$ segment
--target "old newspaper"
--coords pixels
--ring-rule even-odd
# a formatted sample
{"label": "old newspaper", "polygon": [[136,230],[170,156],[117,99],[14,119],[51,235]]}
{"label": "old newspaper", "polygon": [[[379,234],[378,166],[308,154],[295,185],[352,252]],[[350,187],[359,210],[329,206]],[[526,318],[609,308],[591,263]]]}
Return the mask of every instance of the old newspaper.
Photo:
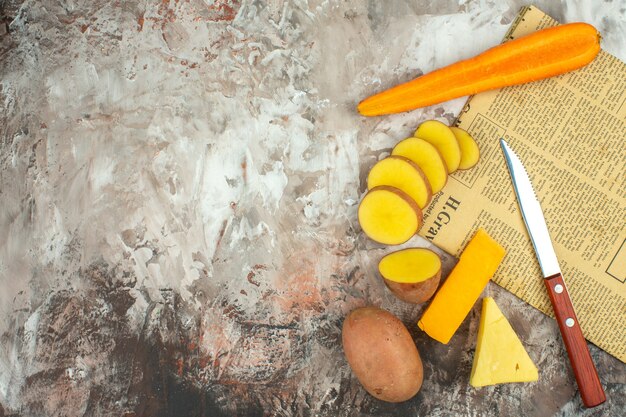
{"label": "old newspaper", "polygon": [[[540,270],[520,214],[498,139],[504,137],[526,166],[544,211],[564,277],[571,295],[585,338],[626,363],[626,65],[603,50],[594,61],[583,69],[542,81],[479,94],[470,98],[457,120],[457,125],[469,131],[477,141],[481,150],[481,160],[474,169],[453,174],[443,191],[424,213],[425,221],[420,234],[451,254],[458,255],[478,226],[483,227],[507,249],[508,253],[494,281],[545,313],[553,315]],[[557,23],[538,9],[528,7],[523,9],[505,39],[511,39]]]}

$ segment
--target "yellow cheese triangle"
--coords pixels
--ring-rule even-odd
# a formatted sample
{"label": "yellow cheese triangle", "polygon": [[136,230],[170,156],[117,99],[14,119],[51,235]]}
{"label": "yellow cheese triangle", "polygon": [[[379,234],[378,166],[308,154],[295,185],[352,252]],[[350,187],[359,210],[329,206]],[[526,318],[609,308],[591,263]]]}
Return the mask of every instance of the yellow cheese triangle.
{"label": "yellow cheese triangle", "polygon": [[538,371],[512,327],[491,297],[486,297],[483,302],[482,311],[477,343],[470,380],[470,384],[475,387],[504,383],[538,381]]}

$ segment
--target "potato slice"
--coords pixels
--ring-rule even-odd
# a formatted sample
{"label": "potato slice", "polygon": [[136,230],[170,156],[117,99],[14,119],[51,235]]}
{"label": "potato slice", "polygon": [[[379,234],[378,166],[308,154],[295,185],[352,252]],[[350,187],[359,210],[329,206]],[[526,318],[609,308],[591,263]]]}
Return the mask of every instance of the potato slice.
{"label": "potato slice", "polygon": [[427,120],[420,125],[413,136],[421,138],[427,141],[437,148],[443,158],[447,168],[447,173],[453,173],[458,169],[461,158],[461,153],[459,145],[454,134],[445,124],[436,120]]}
{"label": "potato slice", "polygon": [[426,281],[441,274],[441,259],[436,253],[429,249],[425,248],[408,248],[390,253],[383,257],[379,263],[379,271],[384,278],[397,283],[416,283]]}
{"label": "potato slice", "polygon": [[419,166],[424,173],[430,185],[433,194],[438,193],[446,184],[448,175],[446,166],[441,155],[435,147],[425,140],[418,138],[408,138],[398,143],[392,151],[392,155],[397,156],[402,156],[407,158]]}
{"label": "potato slice", "polygon": [[480,152],[477,143],[467,131],[457,127],[450,127],[458,142],[461,153],[461,158],[458,169],[463,170],[471,168],[476,165],[479,159]]}
{"label": "potato slice", "polygon": [[401,300],[412,303],[422,303],[430,299],[435,292],[439,284],[441,275],[441,258],[434,252],[425,248],[409,248],[394,252],[383,257],[379,263],[379,271],[389,289]]}
{"label": "potato slice", "polygon": [[370,190],[360,203],[358,210],[359,222],[365,234],[373,240],[383,244],[394,245],[404,243],[418,231],[422,223],[422,212],[415,202],[404,192],[396,188],[388,186],[378,186]]}
{"label": "potato slice", "polygon": [[407,158],[400,156],[390,156],[376,163],[368,175],[368,189],[383,185],[392,186],[403,191],[413,199],[421,209],[427,206],[432,196],[430,184],[419,166]]}

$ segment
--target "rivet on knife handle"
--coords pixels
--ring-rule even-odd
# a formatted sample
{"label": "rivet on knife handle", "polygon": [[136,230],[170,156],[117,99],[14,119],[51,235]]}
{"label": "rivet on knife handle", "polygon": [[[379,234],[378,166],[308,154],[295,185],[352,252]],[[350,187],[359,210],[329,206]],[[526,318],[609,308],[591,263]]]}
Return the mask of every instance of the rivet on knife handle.
{"label": "rivet on knife handle", "polygon": [[551,300],[556,318],[575,376],[583,403],[587,407],[593,407],[603,403],[606,399],[602,386],[574,311],[574,309],[561,274],[556,274],[544,280]]}

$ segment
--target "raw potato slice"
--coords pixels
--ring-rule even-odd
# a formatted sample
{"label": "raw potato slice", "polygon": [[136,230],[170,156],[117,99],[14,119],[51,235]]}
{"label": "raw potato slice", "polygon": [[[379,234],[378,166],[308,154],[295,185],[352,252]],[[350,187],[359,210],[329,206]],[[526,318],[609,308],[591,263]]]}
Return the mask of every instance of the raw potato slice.
{"label": "raw potato slice", "polygon": [[425,248],[409,248],[391,253],[383,257],[379,263],[379,271],[389,289],[401,300],[412,303],[422,303],[430,299],[438,287],[441,275],[441,258],[434,252]]}
{"label": "raw potato slice", "polygon": [[405,157],[399,156],[391,156],[376,163],[368,175],[368,189],[383,185],[395,187],[403,191],[413,199],[421,209],[427,206],[432,196],[431,188],[429,183],[421,169],[414,163]]}
{"label": "raw potato slice", "polygon": [[438,193],[446,184],[448,175],[446,166],[442,157],[435,147],[428,142],[422,139],[413,137],[404,140],[398,143],[392,151],[392,155],[397,156],[402,156],[407,158],[419,166],[424,173],[431,187],[432,194]]}
{"label": "raw potato slice", "polygon": [[414,283],[426,281],[436,276],[440,276],[441,270],[441,259],[436,253],[429,249],[423,248],[407,248],[387,254],[383,257],[379,263],[379,271],[384,278],[399,283]]}
{"label": "raw potato slice", "polygon": [[538,381],[538,371],[512,327],[491,296],[484,298],[476,348],[470,380],[470,384],[475,387],[505,383]]}
{"label": "raw potato slice", "polygon": [[422,123],[415,132],[414,136],[423,139],[427,141],[437,148],[444,160],[449,174],[454,172],[458,169],[461,158],[461,152],[455,136],[447,125],[441,122],[434,120],[429,120]]}
{"label": "raw potato slice", "polygon": [[362,200],[358,209],[359,222],[365,234],[373,240],[383,244],[394,245],[400,244],[405,242],[417,233],[422,223],[422,212],[415,202],[405,193],[396,188],[388,186],[380,186],[371,189]]}
{"label": "raw potato slice", "polygon": [[458,169],[463,170],[471,168],[476,165],[479,159],[480,152],[477,144],[470,134],[466,131],[457,127],[450,127],[458,142],[461,153],[461,160]]}
{"label": "raw potato slice", "polygon": [[498,268],[506,253],[502,247],[482,229],[478,229],[476,233],[465,248],[456,265],[435,296],[418,322],[418,327],[424,331],[432,338],[444,344],[448,343],[471,309],[487,284]]}

